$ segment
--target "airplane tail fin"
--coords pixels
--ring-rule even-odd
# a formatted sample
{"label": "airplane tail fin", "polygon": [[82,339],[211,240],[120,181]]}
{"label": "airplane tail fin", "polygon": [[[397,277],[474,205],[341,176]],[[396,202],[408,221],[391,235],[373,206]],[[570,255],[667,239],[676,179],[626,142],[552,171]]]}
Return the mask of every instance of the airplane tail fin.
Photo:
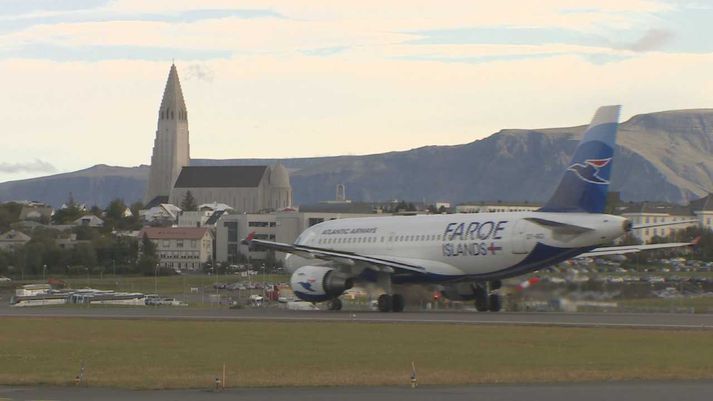
{"label": "airplane tail fin", "polygon": [[581,141],[575,151],[574,155],[557,188],[553,195],[539,211],[546,212],[576,212],[603,213],[605,209],[614,153],[620,107],[620,105],[600,107],[595,114]]}

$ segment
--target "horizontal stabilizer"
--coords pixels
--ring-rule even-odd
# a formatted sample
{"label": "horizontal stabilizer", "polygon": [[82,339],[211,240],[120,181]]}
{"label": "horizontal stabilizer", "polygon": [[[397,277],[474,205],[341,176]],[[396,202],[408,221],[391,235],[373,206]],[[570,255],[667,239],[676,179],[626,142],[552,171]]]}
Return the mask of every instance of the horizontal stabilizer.
{"label": "horizontal stabilizer", "polygon": [[553,231],[560,233],[574,234],[578,234],[594,230],[592,228],[576,225],[541,218],[531,217],[523,219],[547,228]]}

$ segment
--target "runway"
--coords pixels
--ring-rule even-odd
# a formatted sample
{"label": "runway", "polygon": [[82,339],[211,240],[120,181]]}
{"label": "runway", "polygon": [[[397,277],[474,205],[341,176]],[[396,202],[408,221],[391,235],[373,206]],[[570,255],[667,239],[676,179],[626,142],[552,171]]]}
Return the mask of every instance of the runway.
{"label": "runway", "polygon": [[480,313],[467,311],[457,312],[447,312],[443,311],[391,313],[365,312],[292,311],[272,308],[268,309],[247,309],[237,310],[224,308],[206,309],[170,307],[141,307],[137,308],[111,307],[79,307],[68,307],[0,308],[0,317],[43,317],[66,318],[180,320],[260,321],[300,321],[406,323],[494,325],[520,325],[543,326],[665,329],[692,329],[713,330],[713,314],[682,314],[598,313],[569,313],[549,312],[545,313],[521,312]]}
{"label": "runway", "polygon": [[713,393],[713,382],[615,382],[574,384],[484,385],[455,387],[425,386],[414,389],[407,387],[357,387],[249,389],[230,389],[223,392],[214,392],[207,389],[138,391],[96,388],[54,387],[0,387],[0,400],[24,401],[43,399],[62,401],[80,401],[99,400],[103,401],[126,400],[174,401],[229,400],[252,400],[291,401],[324,400],[361,401],[365,399],[379,401],[392,401],[400,400],[425,401],[429,400],[460,401],[484,399],[491,401],[526,399],[530,401],[568,401],[574,399],[581,401],[607,400],[660,401],[667,400],[708,401]]}

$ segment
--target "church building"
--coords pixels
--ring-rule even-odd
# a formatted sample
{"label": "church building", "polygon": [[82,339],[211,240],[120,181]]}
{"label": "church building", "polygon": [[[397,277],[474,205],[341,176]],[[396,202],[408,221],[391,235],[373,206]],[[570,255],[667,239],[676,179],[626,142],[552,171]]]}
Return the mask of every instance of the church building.
{"label": "church building", "polygon": [[254,213],[271,210],[280,210],[291,206],[292,196],[289,174],[286,168],[279,162],[272,166],[191,166],[188,124],[188,114],[176,67],[172,65],[169,74],[158,115],[158,125],[155,138],[148,186],[145,201],[148,206],[167,202],[179,206],[189,190],[198,204],[217,202],[227,204],[239,212]]}

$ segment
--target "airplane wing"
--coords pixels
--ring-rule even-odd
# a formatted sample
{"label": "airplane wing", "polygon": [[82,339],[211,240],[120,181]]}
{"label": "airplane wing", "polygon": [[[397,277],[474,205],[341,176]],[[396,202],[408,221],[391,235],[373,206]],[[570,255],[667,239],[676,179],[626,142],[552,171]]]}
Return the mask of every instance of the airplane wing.
{"label": "airplane wing", "polygon": [[607,247],[596,248],[588,252],[578,255],[577,258],[582,257],[594,257],[612,255],[621,255],[631,253],[635,253],[648,250],[662,249],[691,246],[696,246],[701,238],[697,238],[690,242],[672,243],[651,244]]}
{"label": "airplane wing", "polygon": [[251,246],[257,246],[281,252],[294,254],[307,259],[316,259],[332,261],[347,266],[353,266],[358,264],[367,265],[382,270],[388,271],[392,269],[398,270],[403,272],[418,273],[427,273],[424,267],[407,263],[401,261],[342,251],[299,245],[254,239],[249,236],[242,243]]}

